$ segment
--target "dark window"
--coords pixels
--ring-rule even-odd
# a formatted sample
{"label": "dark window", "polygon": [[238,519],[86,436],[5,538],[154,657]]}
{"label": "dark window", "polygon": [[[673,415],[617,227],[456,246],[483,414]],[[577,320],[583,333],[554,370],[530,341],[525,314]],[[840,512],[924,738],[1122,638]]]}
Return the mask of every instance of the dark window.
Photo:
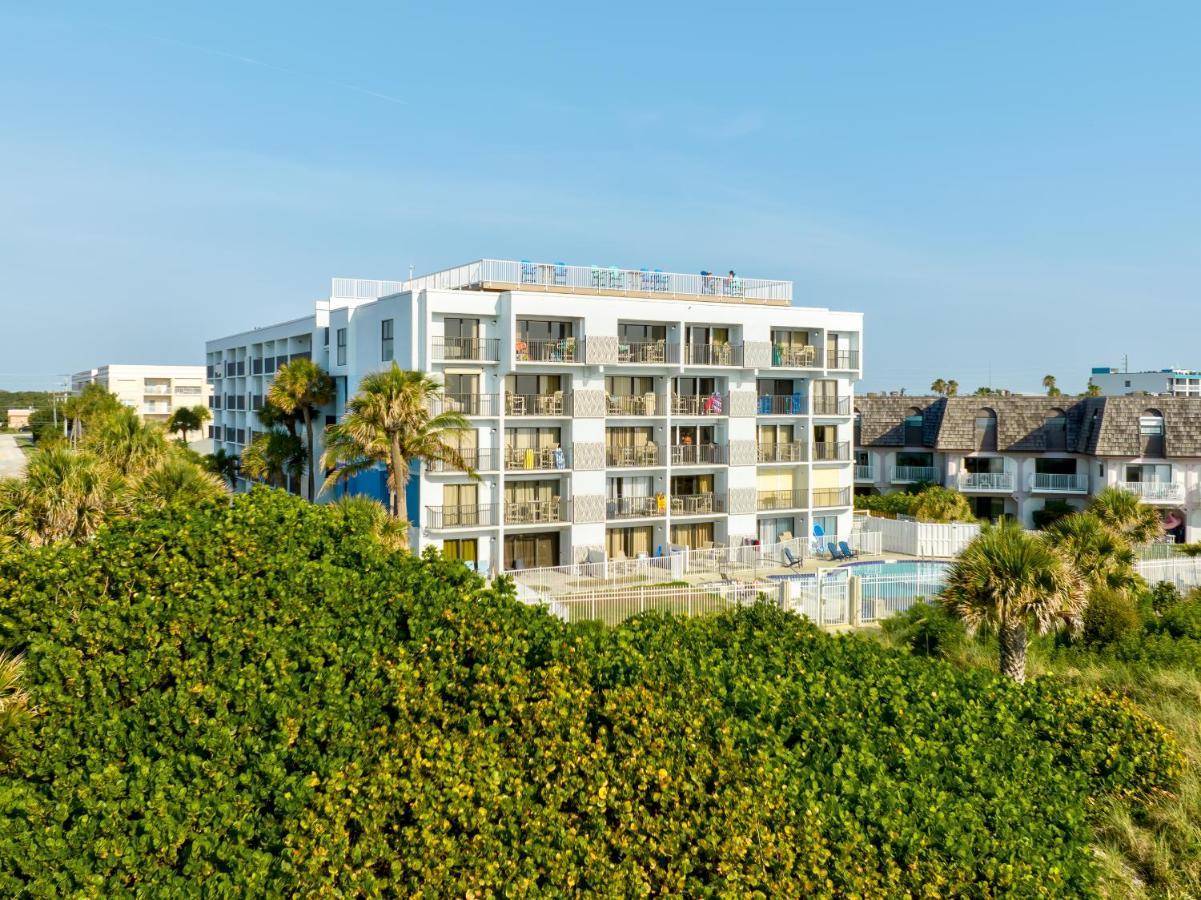
{"label": "dark window", "polygon": [[997,417],[995,411],[988,409],[982,409],[977,414],[975,421],[975,436],[977,448],[982,451],[997,451]]}
{"label": "dark window", "polygon": [[387,362],[394,360],[394,337],[393,333],[394,323],[394,319],[386,319],[381,321],[381,360]]}
{"label": "dark window", "polygon": [[1065,451],[1067,447],[1067,416],[1062,410],[1053,410],[1044,423],[1044,429],[1045,449],[1051,451]]}
{"label": "dark window", "polygon": [[336,364],[340,366],[346,365],[347,347],[347,341],[346,328],[338,328],[336,334]]}

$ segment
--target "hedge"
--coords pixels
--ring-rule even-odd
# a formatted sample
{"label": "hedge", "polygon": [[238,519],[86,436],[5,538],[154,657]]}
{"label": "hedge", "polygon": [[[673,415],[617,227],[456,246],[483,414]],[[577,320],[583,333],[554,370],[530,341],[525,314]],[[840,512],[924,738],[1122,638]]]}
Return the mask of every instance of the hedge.
{"label": "hedge", "polygon": [[0,891],[8,895],[463,895],[649,894],[939,896],[1088,895],[1095,887],[1087,809],[1103,794],[1142,792],[1171,783],[1180,761],[1163,731],[1126,703],[1088,698],[1039,679],[1026,686],[889,651],[859,638],[826,636],[796,617],[762,606],[690,622],[652,614],[619,627],[569,626],[486,585],[458,564],[387,553],[359,511],[312,507],[279,492],[257,490],[230,503],[157,513],[110,527],[85,547],[31,551],[0,563],[0,645],[26,653],[26,680],[37,715],[0,746]]}

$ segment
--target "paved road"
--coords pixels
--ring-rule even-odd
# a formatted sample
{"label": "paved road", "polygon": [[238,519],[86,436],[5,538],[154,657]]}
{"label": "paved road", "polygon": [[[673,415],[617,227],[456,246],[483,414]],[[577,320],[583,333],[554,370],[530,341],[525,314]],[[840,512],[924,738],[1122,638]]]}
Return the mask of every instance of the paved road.
{"label": "paved road", "polygon": [[18,446],[16,438],[13,434],[0,434],[0,477],[18,476],[23,472],[25,461],[25,455]]}

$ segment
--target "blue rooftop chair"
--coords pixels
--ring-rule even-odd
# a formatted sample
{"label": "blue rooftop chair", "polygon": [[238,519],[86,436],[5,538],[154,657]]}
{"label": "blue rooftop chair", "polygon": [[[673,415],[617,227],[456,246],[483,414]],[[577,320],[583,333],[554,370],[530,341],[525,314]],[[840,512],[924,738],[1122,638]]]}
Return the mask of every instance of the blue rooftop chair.
{"label": "blue rooftop chair", "polygon": [[833,561],[840,561],[845,558],[833,542],[827,542],[827,548],[830,555],[830,559]]}
{"label": "blue rooftop chair", "polygon": [[858,552],[851,549],[846,541],[840,541],[839,546],[845,559],[851,559],[859,555]]}

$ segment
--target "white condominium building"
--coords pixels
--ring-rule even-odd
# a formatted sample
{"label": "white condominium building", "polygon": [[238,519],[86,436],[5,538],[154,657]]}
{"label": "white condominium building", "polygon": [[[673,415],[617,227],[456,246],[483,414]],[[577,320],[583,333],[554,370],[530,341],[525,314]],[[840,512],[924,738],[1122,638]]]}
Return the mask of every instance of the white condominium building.
{"label": "white condominium building", "polygon": [[122,403],[136,410],[145,421],[166,421],[174,410],[183,407],[210,405],[211,386],[206,379],[205,367],[201,365],[137,365],[109,364],[71,375],[71,392],[76,395],[88,384],[99,384],[116,395]]}
{"label": "white condominium building", "polygon": [[[487,571],[560,565],[603,558],[622,558],[812,534],[849,535],[851,521],[853,388],[862,366],[862,314],[793,306],[791,282],[519,261],[483,260],[402,283],[335,279],[332,295],[307,318],[208,343],[208,362],[216,387],[214,437],[236,452],[261,428],[253,415],[280,360],[310,354],[334,375],[339,393],[326,421],[336,420],[362,376],[392,364],[429,372],[444,385],[444,407],[464,414],[472,425],[458,443],[476,478],[442,465],[416,467],[404,501],[418,547],[434,545]],[[385,499],[383,472],[356,479],[348,489]]]}
{"label": "white condominium building", "polygon": [[1114,368],[1092,368],[1088,384],[1097,386],[1101,394],[1107,396],[1118,396],[1144,393],[1158,395],[1201,397],[1201,371],[1175,368],[1151,371],[1128,372]]}

